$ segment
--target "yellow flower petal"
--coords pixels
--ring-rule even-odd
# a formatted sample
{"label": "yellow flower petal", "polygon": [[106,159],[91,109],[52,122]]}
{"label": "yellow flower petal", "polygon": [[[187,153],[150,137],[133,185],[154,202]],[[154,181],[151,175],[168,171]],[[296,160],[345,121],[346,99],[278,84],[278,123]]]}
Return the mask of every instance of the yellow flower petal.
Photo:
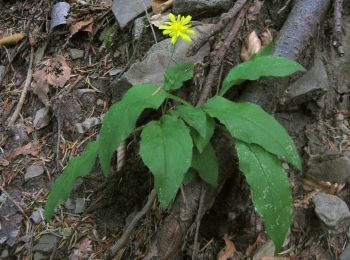
{"label": "yellow flower petal", "polygon": [[176,20],[175,16],[171,13],[170,12],[168,16],[171,22],[175,22]]}
{"label": "yellow flower petal", "polygon": [[191,38],[186,34],[182,33],[180,33],[180,37],[185,41],[190,42],[192,42]]}
{"label": "yellow flower petal", "polygon": [[185,19],[182,20],[182,24],[185,25],[189,23],[191,21],[192,17],[189,15],[185,18],[186,17],[182,17]]}
{"label": "yellow flower petal", "polygon": [[175,37],[174,35],[171,39],[171,43],[174,44],[176,43],[177,39],[176,35]]}

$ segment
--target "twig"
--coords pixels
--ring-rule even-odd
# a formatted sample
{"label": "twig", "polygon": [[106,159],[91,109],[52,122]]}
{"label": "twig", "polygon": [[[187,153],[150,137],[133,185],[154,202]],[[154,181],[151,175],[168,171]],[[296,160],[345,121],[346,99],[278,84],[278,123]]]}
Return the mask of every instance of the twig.
{"label": "twig", "polygon": [[196,260],[197,258],[198,253],[199,249],[199,245],[198,240],[200,224],[203,216],[204,201],[206,193],[206,186],[205,182],[202,186],[201,190],[201,194],[200,201],[196,218],[196,226],[194,242],[192,258],[192,260]]}
{"label": "twig", "polygon": [[31,47],[30,57],[28,70],[26,80],[23,88],[21,94],[20,99],[12,116],[10,120],[8,125],[10,126],[14,124],[17,119],[20,112],[24,103],[28,89],[32,79],[33,71],[33,65],[34,49],[35,48]]}
{"label": "twig", "polygon": [[21,213],[25,218],[28,218],[26,214],[20,205],[10,196],[4,188],[0,186],[0,188],[1,192],[5,194],[8,199],[12,202]]}
{"label": "twig", "polygon": [[222,15],[219,22],[214,26],[210,32],[197,40],[193,45],[193,47],[188,50],[186,55],[188,56],[192,56],[197,53],[200,48],[207,42],[209,38],[215,35],[220,32],[230,23],[243,7],[246,4],[247,0],[237,0],[237,1],[231,9],[226,13],[222,14]]}
{"label": "twig", "polygon": [[282,13],[288,6],[290,4],[291,0],[287,0],[285,4],[277,13],[278,14]]}
{"label": "twig", "polygon": [[114,257],[121,248],[126,244],[129,237],[131,233],[134,229],[140,220],[151,208],[152,205],[156,197],[156,192],[154,188],[150,193],[147,201],[143,208],[138,212],[129,225],[125,230],[122,235],[118,240],[110,249],[108,253],[110,257]]}
{"label": "twig", "polygon": [[126,140],[125,140],[118,146],[117,151],[117,168],[116,172],[118,172],[122,169],[125,164],[126,152]]}
{"label": "twig", "polygon": [[242,24],[245,15],[247,10],[247,7],[242,7],[242,8],[237,18],[223,44],[220,49],[216,53],[214,58],[204,86],[200,96],[197,103],[197,106],[201,106],[206,100],[209,96],[210,94],[215,81],[219,73],[221,65],[226,53],[237,34]]}
{"label": "twig", "polygon": [[147,19],[150,25],[152,32],[155,42],[156,43],[158,43],[154,28],[153,27],[152,23],[151,23],[149,14],[147,8],[147,7],[144,0],[142,0],[143,4]]}

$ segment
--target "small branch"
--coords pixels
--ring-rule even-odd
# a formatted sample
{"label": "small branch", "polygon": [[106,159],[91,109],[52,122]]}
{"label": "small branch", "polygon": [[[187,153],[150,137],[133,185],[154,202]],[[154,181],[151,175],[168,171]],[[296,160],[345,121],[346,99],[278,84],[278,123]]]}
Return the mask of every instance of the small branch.
{"label": "small branch", "polygon": [[209,38],[219,33],[220,32],[230,23],[243,7],[246,4],[247,0],[237,0],[237,1],[231,9],[226,13],[222,14],[222,15],[219,22],[214,26],[210,32],[197,40],[193,45],[193,47],[188,50],[186,55],[188,56],[192,56],[196,54],[201,47],[207,42]]}
{"label": "small branch", "polygon": [[33,65],[34,49],[35,48],[31,47],[30,58],[29,62],[29,66],[25,83],[21,93],[20,99],[12,116],[10,120],[8,125],[10,126],[14,124],[17,119],[20,112],[24,103],[28,89],[32,79],[33,71]]}
{"label": "small branch", "polygon": [[238,16],[229,33],[220,49],[216,53],[209,72],[204,86],[200,96],[197,103],[197,107],[203,105],[206,100],[209,96],[210,94],[215,81],[220,71],[220,68],[225,56],[227,51],[234,40],[243,22],[243,20],[247,11],[247,7],[243,7],[245,8],[242,8]]}
{"label": "small branch", "polygon": [[156,192],[154,188],[150,193],[147,201],[143,208],[137,214],[133,219],[129,225],[125,230],[122,235],[119,239],[110,249],[108,253],[110,257],[114,257],[121,248],[126,244],[128,239],[131,234],[132,230],[133,231],[140,220],[140,219],[144,217],[151,208],[152,205],[156,197]]}
{"label": "small branch", "polygon": [[118,172],[122,169],[125,164],[126,152],[126,140],[125,140],[118,146],[117,151],[117,168],[116,172]]}
{"label": "small branch", "polygon": [[335,0],[334,5],[334,36],[335,44],[338,48],[338,51],[340,55],[344,55],[344,51],[342,49],[342,40],[343,36],[342,27],[342,16],[343,4],[343,0]]}

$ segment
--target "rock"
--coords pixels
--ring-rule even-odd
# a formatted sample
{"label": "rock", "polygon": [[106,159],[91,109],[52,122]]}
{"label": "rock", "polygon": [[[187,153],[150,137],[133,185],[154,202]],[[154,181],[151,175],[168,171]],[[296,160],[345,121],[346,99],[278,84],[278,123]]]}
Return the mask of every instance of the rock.
{"label": "rock", "polygon": [[75,205],[71,198],[68,198],[64,205],[67,210],[73,210],[75,209]]}
{"label": "rock", "polygon": [[119,26],[123,29],[126,25],[144,12],[145,12],[145,8],[144,4],[145,4],[147,9],[151,9],[151,0],[131,0],[127,1],[123,0],[113,0],[112,10],[118,22]]}
{"label": "rock", "polygon": [[40,208],[39,209],[35,211],[31,214],[30,218],[35,224],[39,224],[43,219],[43,210],[44,209]]}
{"label": "rock", "polygon": [[78,214],[83,213],[85,209],[85,205],[86,203],[84,198],[77,198],[76,201],[75,209],[75,213]]}
{"label": "rock", "polygon": [[204,16],[214,15],[219,14],[226,11],[230,9],[233,5],[234,4],[232,0],[174,0],[173,5],[173,12],[177,14],[185,15],[189,14],[195,17]]}
{"label": "rock", "polygon": [[143,16],[144,17],[140,17],[136,19],[135,19],[134,23],[133,32],[132,30],[133,40],[136,41],[140,39],[143,33],[146,26],[146,22],[147,18]]}
{"label": "rock", "polygon": [[350,179],[350,160],[347,156],[340,154],[330,154],[332,155],[320,156],[316,157],[312,159],[308,162],[308,167],[307,174],[316,178],[323,181],[338,182],[348,182]]}
{"label": "rock", "polygon": [[4,249],[1,253],[0,258],[3,259],[9,257],[9,253],[7,249]]}
{"label": "rock", "polygon": [[347,246],[341,254],[339,258],[341,260],[349,260],[350,258],[350,244],[347,245]]}
{"label": "rock", "polygon": [[69,52],[70,56],[73,60],[83,58],[85,53],[85,51],[83,50],[71,48],[70,47]]}
{"label": "rock", "polygon": [[[126,73],[118,80],[111,83],[113,99],[118,101],[129,87],[133,85],[144,83],[149,83],[162,84],[164,77],[164,73],[168,65],[168,62],[171,58],[171,48],[170,39],[165,39],[151,47],[143,61],[134,63]],[[209,43],[205,44],[198,52],[196,55],[189,57],[185,56],[187,51],[191,45],[189,42],[180,41],[176,44],[176,48],[170,65],[174,64],[175,60],[177,64],[181,63],[190,62],[194,63],[203,61],[204,57],[208,55],[210,50]],[[212,25],[205,25],[194,27],[197,33],[192,37],[195,38],[200,37],[212,28]]]}
{"label": "rock", "polygon": [[313,101],[317,101],[328,91],[329,85],[327,73],[324,65],[320,58],[316,57],[315,61],[314,66],[299,79],[295,82],[288,88],[288,92],[282,105],[289,108],[297,106],[307,102]]}
{"label": "rock", "polygon": [[116,68],[109,71],[109,76],[115,76],[121,73],[123,70],[122,68]]}
{"label": "rock", "polygon": [[255,253],[252,259],[253,260],[260,260],[264,257],[273,257],[275,252],[275,248],[274,244],[272,240],[270,240],[267,242],[258,249]]}
{"label": "rock", "polygon": [[47,259],[47,257],[41,253],[37,252],[35,252],[33,258],[33,260],[43,260]]}
{"label": "rock", "polygon": [[48,235],[43,235],[38,241],[34,247],[33,246],[33,251],[38,251],[44,253],[49,253],[53,251],[56,246],[58,241],[57,237],[53,235],[47,234]]}
{"label": "rock", "polygon": [[316,195],[313,199],[315,206],[315,212],[318,217],[325,223],[327,227],[332,228],[336,227],[343,222],[350,220],[350,213],[346,203],[337,196],[321,193]]}
{"label": "rock", "polygon": [[35,129],[40,129],[46,127],[50,122],[49,108],[45,107],[40,109],[36,112],[33,122],[33,125]]}
{"label": "rock", "polygon": [[89,130],[93,127],[100,124],[101,122],[100,118],[94,117],[90,117],[92,118],[87,118],[86,120],[81,123],[77,123],[75,126],[78,133],[82,134],[88,131]]}
{"label": "rock", "polygon": [[44,172],[44,168],[40,165],[33,165],[29,166],[26,170],[25,177],[24,175],[24,180],[27,181],[32,178],[42,175]]}

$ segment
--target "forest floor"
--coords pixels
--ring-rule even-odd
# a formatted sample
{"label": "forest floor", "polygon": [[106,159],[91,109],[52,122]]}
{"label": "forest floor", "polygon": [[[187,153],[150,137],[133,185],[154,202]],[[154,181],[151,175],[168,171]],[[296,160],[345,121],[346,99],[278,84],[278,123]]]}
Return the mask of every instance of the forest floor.
{"label": "forest floor", "polygon": [[[153,187],[153,178],[138,154],[137,135],[128,139],[126,145],[126,157],[123,169],[108,178],[104,177],[98,164],[88,177],[78,179],[68,200],[56,210],[52,220],[44,221],[43,210],[52,184],[72,156],[79,155],[90,141],[97,137],[103,116],[111,105],[119,100],[130,85],[125,83],[126,75],[137,78],[142,71],[135,71],[133,64],[144,60],[152,46],[166,38],[156,26],[161,20],[156,17],[151,27],[145,20],[145,12],[140,13],[141,20],[134,17],[122,28],[116,21],[116,12],[112,12],[112,1],[71,1],[68,22],[52,29],[53,1],[10,1],[0,1],[0,39],[19,33],[10,44],[0,45],[0,246],[0,259],[103,259],[106,253],[122,235],[125,228],[142,208]],[[294,139],[303,161],[303,172],[297,172],[285,165],[293,188],[293,223],[280,257],[273,257],[274,248],[265,231],[263,223],[252,206],[249,190],[243,176],[235,169],[219,193],[212,208],[206,212],[201,222],[198,239],[199,247],[197,259],[350,259],[350,249],[347,245],[350,236],[349,225],[350,213],[346,205],[350,205],[350,97],[350,2],[344,1],[341,19],[343,30],[339,42],[335,43],[335,9],[331,4],[316,31],[297,59],[308,71],[288,77],[288,89],[274,115]],[[241,62],[241,48],[253,30],[262,39],[267,35],[276,39],[296,1],[275,0],[251,3],[233,43],[229,47],[217,79],[219,83],[231,67]],[[158,201],[154,201],[149,210],[130,234],[127,242],[112,259],[141,259],[146,256],[157,233],[169,212],[161,210]],[[207,52],[201,49],[196,60],[196,76],[190,89],[202,84],[209,70],[212,57],[225,39],[230,28],[226,29],[210,38]],[[233,1],[220,0],[219,7],[207,8],[195,5],[196,1],[189,1],[194,5],[187,10],[193,17],[193,24],[216,24],[220,19],[220,15],[230,9]],[[181,243],[180,259],[191,259],[193,252],[194,230],[193,226]],[[245,83],[227,96],[236,99],[249,83]],[[315,211],[315,197],[321,194],[319,198],[324,208]],[[161,69],[158,63],[147,69],[155,73]],[[17,113],[15,112],[22,95],[24,103]],[[334,200],[338,207],[331,207]],[[192,93],[180,93],[191,97]],[[326,219],[331,213],[334,219]],[[148,18],[153,15],[149,9]]]}

